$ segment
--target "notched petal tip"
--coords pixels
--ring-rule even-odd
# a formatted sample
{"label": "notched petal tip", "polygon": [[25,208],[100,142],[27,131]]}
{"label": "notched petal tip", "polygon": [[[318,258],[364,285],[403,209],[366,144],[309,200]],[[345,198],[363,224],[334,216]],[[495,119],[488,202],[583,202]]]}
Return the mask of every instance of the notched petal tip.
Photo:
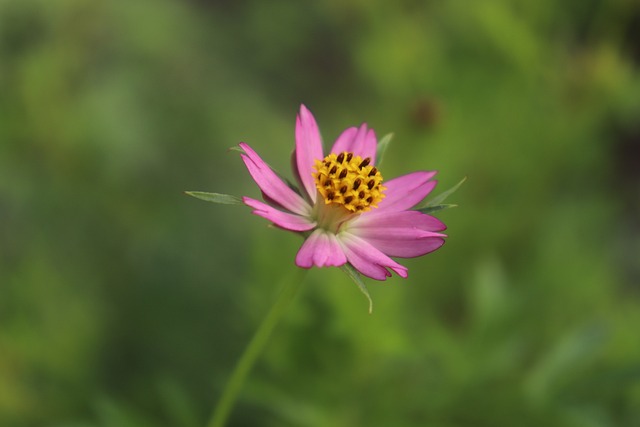
{"label": "notched petal tip", "polygon": [[408,278],[408,269],[404,267],[402,269],[398,268],[393,268],[393,269],[400,277],[404,279]]}

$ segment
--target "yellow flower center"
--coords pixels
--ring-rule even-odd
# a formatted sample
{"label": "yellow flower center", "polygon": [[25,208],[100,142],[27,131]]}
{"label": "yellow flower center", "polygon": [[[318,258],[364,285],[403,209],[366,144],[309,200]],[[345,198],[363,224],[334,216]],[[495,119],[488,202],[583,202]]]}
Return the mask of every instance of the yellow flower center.
{"label": "yellow flower center", "polygon": [[360,156],[355,156],[349,152],[345,152],[338,154],[330,154],[321,161],[317,159],[314,167],[317,172],[313,173],[317,189],[324,199],[326,204],[334,204],[341,205],[352,212],[364,212],[376,207],[385,196],[383,192],[386,188],[381,185],[383,179],[376,167],[369,165],[370,161],[368,157],[363,160]]}

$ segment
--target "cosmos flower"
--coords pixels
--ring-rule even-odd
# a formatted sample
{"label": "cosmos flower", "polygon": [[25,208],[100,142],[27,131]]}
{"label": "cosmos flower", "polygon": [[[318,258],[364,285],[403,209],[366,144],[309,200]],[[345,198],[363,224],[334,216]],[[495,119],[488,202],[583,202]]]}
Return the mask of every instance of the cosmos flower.
{"label": "cosmos flower", "polygon": [[433,179],[436,171],[419,171],[385,181],[376,166],[377,139],[375,133],[364,124],[346,129],[335,142],[328,155],[324,155],[320,134],[314,117],[303,104],[297,117],[295,134],[296,144],[292,162],[294,175],[301,186],[298,190],[280,178],[248,144],[240,143],[242,158],[250,174],[263,193],[264,202],[248,197],[242,197],[243,203],[254,209],[253,213],[270,221],[279,228],[302,234],[305,239],[295,258],[296,265],[303,268],[351,265],[362,274],[377,280],[384,280],[394,272],[403,278],[407,278],[407,269],[390,257],[409,258],[424,255],[443,246],[445,234],[440,233],[447,228],[439,219],[412,209],[431,192],[437,183]]}

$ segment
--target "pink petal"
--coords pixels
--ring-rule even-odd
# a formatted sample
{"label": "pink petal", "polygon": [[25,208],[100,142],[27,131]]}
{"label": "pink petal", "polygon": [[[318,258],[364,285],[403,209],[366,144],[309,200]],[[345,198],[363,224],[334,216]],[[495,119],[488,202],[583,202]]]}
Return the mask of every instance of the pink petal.
{"label": "pink petal", "polygon": [[445,234],[437,233],[447,228],[441,220],[417,211],[383,212],[370,211],[353,220],[349,225],[349,232],[361,237],[387,255],[405,258],[411,258],[423,255],[434,251],[444,244]]}
{"label": "pink petal", "polygon": [[302,104],[299,113],[297,117],[295,134],[296,140],[296,151],[295,149],[297,171],[304,188],[311,199],[315,204],[317,192],[314,178],[312,174],[314,171],[314,165],[316,160],[321,160],[324,158],[321,138],[316,121],[310,111]]}
{"label": "pink petal", "polygon": [[253,213],[267,219],[283,229],[294,231],[307,231],[313,229],[316,225],[316,223],[308,218],[294,214],[283,212],[257,200],[247,197],[243,197],[243,202],[248,206],[254,208]]}
{"label": "pink petal", "polygon": [[351,152],[362,157],[363,159],[369,157],[371,160],[371,164],[375,164],[377,145],[377,141],[375,133],[372,129],[368,129],[366,124],[362,124],[358,130],[354,127],[346,129],[339,137],[334,144],[331,150],[331,153]]}
{"label": "pink petal", "polygon": [[317,229],[305,240],[296,257],[296,263],[299,267],[308,268],[315,266],[319,267],[332,266],[340,266],[346,263],[347,259],[335,235],[320,229]]}
{"label": "pink petal", "polygon": [[388,211],[372,210],[362,214],[350,221],[349,228],[386,228],[409,227],[415,227],[421,230],[430,231],[444,231],[447,227],[443,222],[432,216],[416,211],[407,210],[403,211]]}
{"label": "pink petal", "polygon": [[369,243],[363,239],[347,232],[342,232],[339,236],[339,240],[348,260],[359,272],[368,277],[378,280],[384,280],[392,275],[387,269],[391,269],[403,278],[407,278],[407,268],[397,263]]}
{"label": "pink petal", "polygon": [[254,180],[266,196],[274,201],[286,209],[303,216],[307,216],[311,209],[311,207],[305,200],[282,181],[258,155],[250,146],[245,143],[239,143],[240,147],[246,152],[241,156],[249,172]]}
{"label": "pink petal", "polygon": [[436,185],[438,181],[429,181],[438,172],[434,171],[418,171],[383,182],[383,186],[386,187],[385,194],[386,197],[378,204],[378,209],[370,212],[395,211],[400,211],[409,209],[413,207],[423,200],[433,189]]}
{"label": "pink petal", "polygon": [[438,232],[446,229],[446,225],[436,218],[417,211],[384,212],[370,211],[350,222],[349,231],[370,243],[388,256],[408,258],[424,255],[437,249],[443,245],[446,235]]}
{"label": "pink petal", "polygon": [[343,131],[341,135],[337,139],[332,147],[330,152],[338,154],[345,151],[351,151],[352,143],[356,136],[358,132],[358,128],[354,127],[350,127]]}
{"label": "pink petal", "polygon": [[402,234],[397,230],[387,230],[396,234],[392,235],[385,235],[357,234],[385,254],[391,256],[405,258],[411,258],[421,256],[434,251],[441,247],[445,242],[442,237],[435,237],[439,234],[430,232],[419,232],[413,235],[408,234]]}

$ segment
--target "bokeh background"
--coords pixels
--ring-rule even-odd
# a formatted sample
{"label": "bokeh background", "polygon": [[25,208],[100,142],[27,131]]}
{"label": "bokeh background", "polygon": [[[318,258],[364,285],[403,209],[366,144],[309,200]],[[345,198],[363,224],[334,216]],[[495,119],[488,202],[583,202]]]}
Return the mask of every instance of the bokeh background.
{"label": "bokeh background", "polygon": [[461,205],[437,215],[449,225],[447,245],[432,255],[405,261],[411,272],[408,280],[367,281],[375,304],[372,316],[356,286],[337,269],[313,269],[246,385],[229,424],[236,426],[601,426],[640,426],[640,4],[635,0],[327,1],[84,0],[0,0],[0,425],[66,427],[203,426],[241,351],[294,267],[299,238],[268,227],[246,207],[209,204],[183,195],[186,189],[259,196],[237,153],[226,150],[241,141],[249,142],[269,163],[288,175],[296,111],[303,102],[314,112],[327,145],[345,128],[365,121],[381,135],[395,132],[382,169],[386,178],[421,169],[439,169],[437,194],[468,175],[467,183],[447,201]]}

